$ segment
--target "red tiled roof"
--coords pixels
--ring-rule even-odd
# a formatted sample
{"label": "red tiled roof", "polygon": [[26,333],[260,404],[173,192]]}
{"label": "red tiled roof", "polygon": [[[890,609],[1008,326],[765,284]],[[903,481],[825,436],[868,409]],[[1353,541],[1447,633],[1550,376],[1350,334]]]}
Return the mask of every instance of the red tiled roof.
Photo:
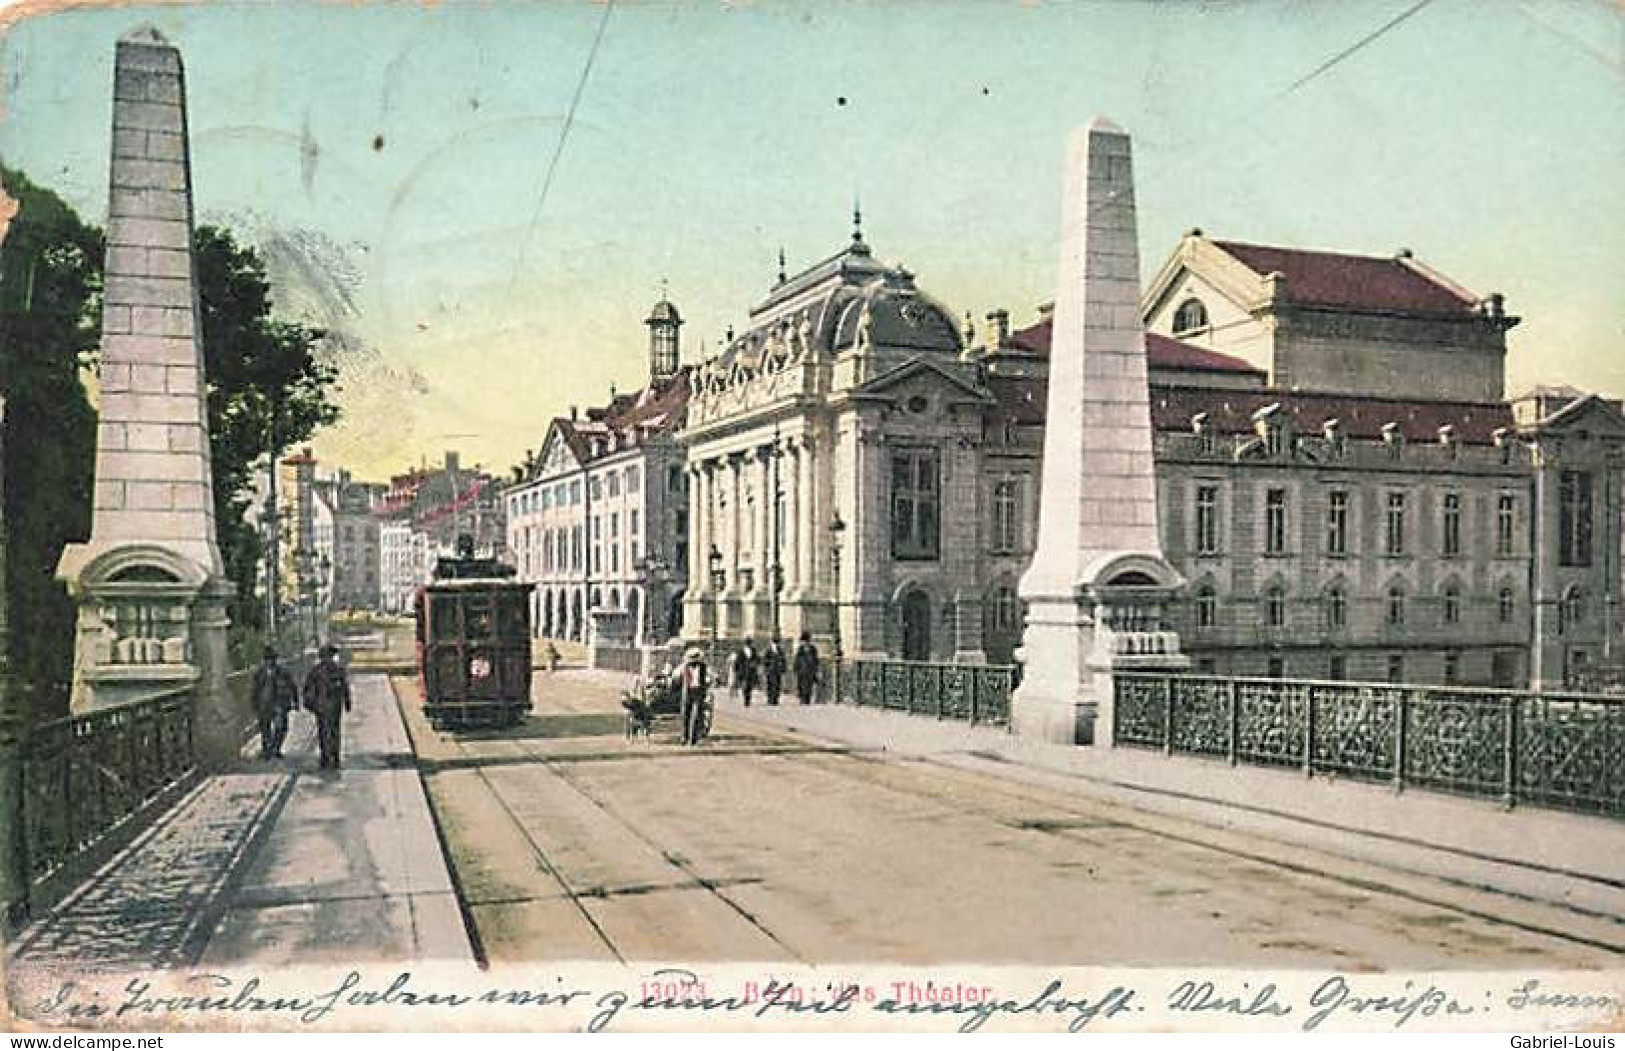
{"label": "red tiled roof", "polygon": [[1276,271],[1284,277],[1286,299],[1294,303],[1404,313],[1445,314],[1471,314],[1476,302],[1398,258],[1361,256],[1248,244],[1228,241],[1211,242],[1261,277]]}
{"label": "red tiled roof", "polygon": [[[626,447],[634,431],[645,429],[665,429],[677,423],[691,395],[686,367],[672,378],[659,384],[630,393],[616,395],[608,405],[588,408],[583,418],[555,417],[554,423],[580,463],[585,464]],[[615,451],[595,441],[613,434],[623,439]]]}
{"label": "red tiled roof", "polygon": [[[1150,369],[1262,374],[1262,370],[1237,357],[1192,345],[1163,335],[1147,332],[1146,337],[1147,364]],[[1026,328],[1012,333],[1009,338],[1010,342],[1026,352],[1048,357],[1053,333],[1053,317],[1046,317]]]}
{"label": "red tiled roof", "polygon": [[1153,426],[1160,431],[1190,431],[1192,416],[1207,412],[1209,426],[1218,433],[1251,433],[1255,411],[1275,403],[1291,416],[1296,431],[1318,434],[1326,421],[1338,419],[1342,433],[1352,439],[1379,439],[1385,424],[1395,423],[1408,442],[1437,442],[1440,426],[1453,425],[1458,440],[1465,444],[1492,445],[1494,430],[1513,427],[1511,407],[1504,403],[1478,403],[1396,399],[1282,391],[1235,391],[1190,387],[1152,386],[1150,393]]}
{"label": "red tiled roof", "polygon": [[[1408,400],[1272,390],[1235,390],[1150,384],[1151,420],[1156,431],[1189,433],[1193,415],[1207,413],[1209,427],[1221,434],[1253,433],[1253,413],[1275,403],[1290,415],[1297,432],[1318,434],[1327,420],[1338,420],[1343,435],[1356,440],[1380,440],[1384,424],[1395,423],[1408,442],[1437,442],[1440,426],[1451,425],[1462,444],[1491,445],[1496,429],[1513,427],[1511,407],[1507,404]],[[1047,380],[1037,378],[991,376],[986,382],[997,404],[990,418],[995,425],[1006,420],[1028,425],[1043,425],[1047,409]]]}
{"label": "red tiled roof", "polygon": [[1148,364],[1151,369],[1264,374],[1264,370],[1256,368],[1241,358],[1200,347],[1159,334],[1147,332],[1145,336]]}

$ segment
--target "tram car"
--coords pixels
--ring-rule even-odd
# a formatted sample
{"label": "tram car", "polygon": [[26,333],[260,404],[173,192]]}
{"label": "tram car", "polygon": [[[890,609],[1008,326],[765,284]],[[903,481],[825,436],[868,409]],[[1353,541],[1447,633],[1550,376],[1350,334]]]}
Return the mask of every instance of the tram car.
{"label": "tram car", "polygon": [[433,580],[418,590],[414,604],[418,666],[425,716],[436,730],[498,728],[519,724],[531,708],[531,646],[530,597],[533,585],[514,581],[515,569],[491,558],[474,558],[472,538],[459,537],[456,557],[438,559]]}

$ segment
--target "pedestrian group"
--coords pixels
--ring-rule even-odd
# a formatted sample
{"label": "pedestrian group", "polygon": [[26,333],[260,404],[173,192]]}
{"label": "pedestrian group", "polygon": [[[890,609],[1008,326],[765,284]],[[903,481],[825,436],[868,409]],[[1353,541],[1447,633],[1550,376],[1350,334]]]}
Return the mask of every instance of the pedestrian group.
{"label": "pedestrian group", "polygon": [[[321,769],[338,769],[341,764],[342,719],[352,708],[353,702],[347,675],[337,659],[338,649],[328,643],[320,647],[317,661],[306,675],[302,692],[304,708],[315,717]],[[301,694],[293,675],[282,663],[276,647],[266,646],[253,680],[252,698],[259,729],[262,759],[280,758],[287,732],[289,713],[299,706]]]}

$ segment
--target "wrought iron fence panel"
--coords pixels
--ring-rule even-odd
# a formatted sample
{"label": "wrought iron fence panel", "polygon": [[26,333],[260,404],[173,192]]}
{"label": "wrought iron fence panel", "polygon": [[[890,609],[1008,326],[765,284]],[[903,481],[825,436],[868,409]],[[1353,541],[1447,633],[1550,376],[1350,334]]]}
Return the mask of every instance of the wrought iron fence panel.
{"label": "wrought iron fence panel", "polygon": [[857,662],[854,666],[854,676],[857,702],[862,705],[876,707],[883,707],[884,697],[884,687],[883,670],[868,662]]}
{"label": "wrought iron fence panel", "polygon": [[1177,716],[1171,726],[1171,751],[1207,755],[1227,755],[1231,746],[1228,692],[1225,682],[1219,679],[1193,676],[1180,678],[1169,683],[1169,689]]}
{"label": "wrought iron fence panel", "polygon": [[1298,765],[1302,758],[1310,696],[1309,690],[1300,684],[1279,680],[1236,680],[1233,687],[1235,694],[1237,734],[1236,760],[1265,765]]}
{"label": "wrought iron fence panel", "polygon": [[1311,770],[1333,772],[1345,776],[1387,781],[1393,777],[1398,740],[1399,712],[1403,694],[1401,690],[1375,686],[1317,683],[1307,687],[1309,710],[1308,718],[1315,729],[1309,757]]}
{"label": "wrought iron fence panel", "polygon": [[1008,724],[1014,673],[1011,667],[928,662],[857,660],[842,662],[840,701],[860,706],[877,707],[913,714],[978,722]]}
{"label": "wrought iron fence panel", "polygon": [[1455,691],[1445,692],[1417,691],[1406,700],[1404,783],[1437,789],[1479,795],[1497,795],[1506,793],[1508,724],[1514,707],[1500,695]]}
{"label": "wrought iron fence panel", "polygon": [[195,769],[191,694],[173,694],[50,722],[34,727],[24,745],[21,825],[29,877],[34,881],[44,878],[113,830],[116,826]]}
{"label": "wrought iron fence panel", "polygon": [[1511,691],[1454,687],[1217,678],[1173,673],[1125,672],[1114,675],[1113,735],[1117,744],[1201,755],[1223,755],[1234,740],[1233,760],[1262,765],[1301,766],[1307,774],[1323,772],[1503,800],[1625,816],[1625,702],[1618,698],[1578,695],[1532,695]]}
{"label": "wrought iron fence panel", "polygon": [[971,717],[973,693],[976,687],[972,669],[961,667],[951,667],[944,670],[942,677],[941,705],[939,715],[945,718],[967,720]]}
{"label": "wrought iron fence panel", "polygon": [[1114,739],[1121,744],[1161,747],[1165,744],[1165,738],[1168,697],[1163,675],[1131,674],[1114,675]]}
{"label": "wrought iron fence panel", "polygon": [[1522,698],[1518,705],[1514,790],[1518,799],[1544,805],[1625,815],[1625,706],[1576,699]]}
{"label": "wrought iron fence panel", "polygon": [[1014,687],[1014,669],[1008,666],[976,666],[974,674],[978,683],[978,709],[972,721],[995,723],[1009,726],[1011,699]]}
{"label": "wrought iron fence panel", "polygon": [[888,709],[908,711],[910,676],[907,666],[887,662],[878,665],[884,685],[882,705]]}

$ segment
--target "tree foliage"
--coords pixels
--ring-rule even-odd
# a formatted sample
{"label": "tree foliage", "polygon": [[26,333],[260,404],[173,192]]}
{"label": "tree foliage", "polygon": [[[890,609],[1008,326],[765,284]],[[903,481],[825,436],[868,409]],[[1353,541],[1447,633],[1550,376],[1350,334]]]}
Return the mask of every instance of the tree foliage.
{"label": "tree foliage", "polygon": [[67,542],[86,539],[89,531],[96,420],[79,377],[97,345],[103,247],[101,233],[84,223],[63,200],[13,170],[0,168],[0,180],[19,206],[0,252],[0,392],[6,399],[4,438],[6,573],[5,586],[11,670],[27,709],[40,718],[64,712],[71,675],[75,620],[72,602],[55,578],[56,565]]}
{"label": "tree foliage", "polygon": [[338,409],[331,399],[336,382],[336,368],[320,354],[321,331],[271,318],[272,299],[264,263],[252,248],[238,244],[228,230],[204,225],[194,236],[201,307],[216,518],[227,573],[239,589],[234,622],[240,628],[259,626],[263,611],[252,596],[263,545],[246,519],[254,470],[267,464],[268,452],[285,450],[338,419]]}

